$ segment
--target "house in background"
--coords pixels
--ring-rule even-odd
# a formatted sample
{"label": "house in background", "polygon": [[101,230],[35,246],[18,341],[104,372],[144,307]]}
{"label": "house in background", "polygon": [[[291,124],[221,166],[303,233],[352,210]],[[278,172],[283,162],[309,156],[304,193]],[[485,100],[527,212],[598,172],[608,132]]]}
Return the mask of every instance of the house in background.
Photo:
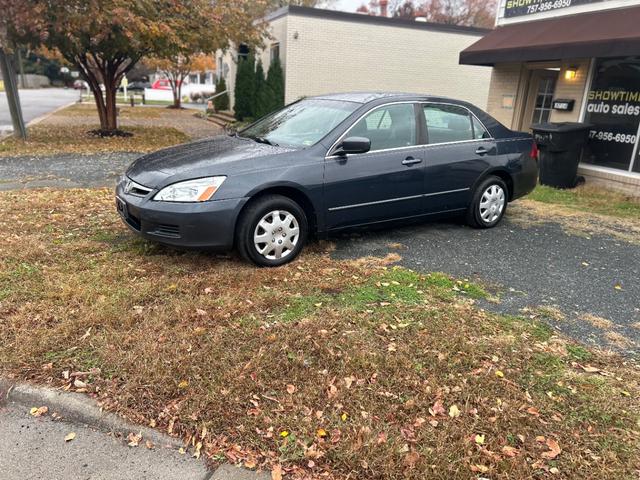
{"label": "house in background", "polygon": [[579,173],[590,181],[638,195],[640,191],[640,19],[640,0],[586,0],[558,1],[536,0],[500,0],[497,20],[497,28],[473,45],[463,50],[460,55],[460,64],[492,66],[492,77],[487,111],[510,128],[527,131],[533,124],[549,121],[579,121],[592,124],[589,142],[584,152]]}
{"label": "house in background", "polygon": [[[285,81],[285,104],[303,97],[329,93],[352,91],[403,91],[453,97],[471,102],[482,108],[486,107],[491,72],[487,68],[459,65],[457,60],[459,51],[474,43],[489,31],[484,29],[439,24],[295,6],[289,6],[276,11],[267,17],[270,38],[265,38],[265,48],[258,53],[266,73],[273,58],[279,57],[283,66]],[[238,58],[248,54],[248,50],[242,47],[217,53],[218,74],[225,78],[232,106]]]}

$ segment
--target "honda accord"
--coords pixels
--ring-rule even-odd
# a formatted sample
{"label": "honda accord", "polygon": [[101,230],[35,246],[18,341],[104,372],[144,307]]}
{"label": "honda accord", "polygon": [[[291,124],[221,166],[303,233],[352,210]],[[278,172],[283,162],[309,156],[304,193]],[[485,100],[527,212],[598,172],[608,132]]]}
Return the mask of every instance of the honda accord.
{"label": "honda accord", "polygon": [[157,151],[135,160],[116,186],[116,207],[127,227],[145,238],[174,246],[214,249],[237,249],[244,258],[261,266],[278,266],[295,259],[310,235],[323,235],[346,228],[392,221],[462,215],[473,228],[491,228],[500,222],[509,202],[532,191],[538,178],[538,150],[530,134],[512,131],[475,106],[462,101],[423,95],[391,93],[345,93],[302,99],[259,120],[235,134],[219,136]]}

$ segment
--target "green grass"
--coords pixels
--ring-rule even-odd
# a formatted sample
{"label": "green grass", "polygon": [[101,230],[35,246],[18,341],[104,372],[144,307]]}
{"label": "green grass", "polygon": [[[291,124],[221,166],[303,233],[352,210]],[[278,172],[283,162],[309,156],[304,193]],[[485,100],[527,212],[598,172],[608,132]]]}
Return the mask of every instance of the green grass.
{"label": "green grass", "polygon": [[557,189],[547,186],[539,185],[527,198],[543,203],[560,205],[566,207],[577,210],[613,216],[623,218],[640,219],[640,199],[629,196],[616,192],[590,186],[584,186],[568,190]]}

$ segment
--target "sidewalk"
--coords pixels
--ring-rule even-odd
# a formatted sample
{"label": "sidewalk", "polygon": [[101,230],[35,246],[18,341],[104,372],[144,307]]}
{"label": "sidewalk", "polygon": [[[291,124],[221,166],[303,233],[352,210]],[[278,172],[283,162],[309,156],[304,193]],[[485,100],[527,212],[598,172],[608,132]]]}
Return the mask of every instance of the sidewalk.
{"label": "sidewalk", "polygon": [[[195,459],[190,453],[180,453],[181,441],[147,428],[128,424],[114,415],[102,412],[89,398],[78,394],[62,393],[51,389],[22,385],[14,387],[8,382],[0,380],[0,471],[2,480],[56,480],[60,479],[115,480],[267,480],[272,477],[267,473],[257,473],[226,465],[211,472],[205,465],[204,459]],[[48,411],[40,416],[34,416],[29,411],[34,407],[39,408],[47,405]],[[136,445],[129,445],[128,434],[142,434]],[[67,440],[70,434],[74,434],[73,439]]]}

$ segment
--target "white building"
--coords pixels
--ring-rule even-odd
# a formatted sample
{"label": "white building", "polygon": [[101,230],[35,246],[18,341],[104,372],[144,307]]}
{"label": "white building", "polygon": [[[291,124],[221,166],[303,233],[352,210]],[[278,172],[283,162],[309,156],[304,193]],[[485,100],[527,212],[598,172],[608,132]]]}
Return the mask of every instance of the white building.
{"label": "white building", "polygon": [[[285,80],[285,104],[303,97],[329,93],[352,91],[402,91],[453,97],[471,102],[482,108],[486,108],[491,72],[487,68],[458,65],[458,54],[489,31],[484,29],[447,25],[294,6],[289,6],[276,11],[267,17],[269,37],[265,39],[265,49],[259,52],[266,73],[273,57],[278,56],[283,64]],[[232,107],[234,103],[233,94],[238,56],[247,52],[232,49],[217,54],[218,73],[226,79]]]}

